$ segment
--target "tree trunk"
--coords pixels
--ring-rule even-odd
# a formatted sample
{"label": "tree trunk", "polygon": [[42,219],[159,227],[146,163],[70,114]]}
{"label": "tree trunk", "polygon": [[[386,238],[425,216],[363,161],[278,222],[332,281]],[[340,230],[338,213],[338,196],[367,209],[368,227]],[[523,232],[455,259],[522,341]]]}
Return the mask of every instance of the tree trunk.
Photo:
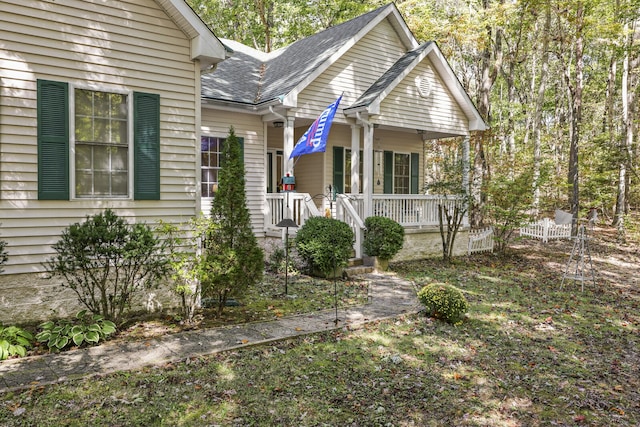
{"label": "tree trunk", "polygon": [[542,135],[542,114],[544,106],[544,102],[548,72],[549,60],[548,49],[550,28],[551,24],[551,7],[547,4],[545,12],[545,19],[544,28],[542,32],[541,63],[540,72],[540,80],[538,88],[535,110],[533,129],[534,129],[533,166],[533,213],[536,217],[539,213],[540,195],[541,157]]}
{"label": "tree trunk", "polygon": [[569,185],[569,194],[570,212],[572,213],[574,221],[574,229],[577,223],[579,212],[579,176],[578,153],[580,137],[580,130],[582,115],[582,96],[584,84],[583,77],[584,64],[583,51],[583,43],[584,7],[581,1],[577,4],[575,24],[576,26],[575,49],[575,82],[572,93],[571,119],[570,123],[571,127],[568,181]]}

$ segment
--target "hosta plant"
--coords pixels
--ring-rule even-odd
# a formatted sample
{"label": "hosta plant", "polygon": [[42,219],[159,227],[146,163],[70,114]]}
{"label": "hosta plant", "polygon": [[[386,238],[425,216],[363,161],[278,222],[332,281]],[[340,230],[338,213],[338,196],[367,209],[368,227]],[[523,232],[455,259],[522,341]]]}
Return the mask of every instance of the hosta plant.
{"label": "hosta plant", "polygon": [[428,316],[443,320],[449,323],[455,324],[461,322],[469,307],[467,300],[461,291],[455,287],[444,283],[432,283],[423,287],[418,293],[418,299],[425,307]]}
{"label": "hosta plant", "polygon": [[27,349],[31,347],[34,338],[30,332],[16,326],[10,326],[6,327],[0,324],[0,360],[4,360],[14,356],[24,357],[26,355]]}
{"label": "hosta plant", "polygon": [[103,340],[116,331],[116,325],[112,322],[103,318],[103,316],[91,313],[86,310],[82,310],[75,315],[75,320],[61,319],[56,322],[48,321],[40,325],[41,331],[36,336],[36,341],[45,343],[50,350],[62,350],[73,345],[80,347],[85,344],[96,344]]}

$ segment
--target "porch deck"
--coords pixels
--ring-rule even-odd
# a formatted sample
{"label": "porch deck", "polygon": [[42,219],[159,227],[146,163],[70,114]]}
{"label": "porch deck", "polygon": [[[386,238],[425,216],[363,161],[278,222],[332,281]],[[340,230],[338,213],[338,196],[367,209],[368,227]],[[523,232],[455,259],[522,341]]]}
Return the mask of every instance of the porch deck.
{"label": "porch deck", "polygon": [[[397,222],[406,228],[430,228],[439,226],[438,213],[438,206],[444,204],[452,211],[454,206],[462,204],[464,199],[460,196],[426,195],[403,194],[399,195],[383,194],[373,194],[372,199],[373,215],[387,217]],[[276,226],[282,219],[291,218],[300,228],[308,218],[326,214],[319,210],[311,196],[307,193],[268,193],[267,198],[267,206],[265,214],[265,232],[279,233],[284,231]],[[362,256],[362,236],[364,229],[364,196],[360,194],[338,194],[335,200],[327,203],[331,216],[348,224],[354,232],[355,238],[354,247],[357,259]],[[468,218],[465,214],[462,225],[468,228]]]}

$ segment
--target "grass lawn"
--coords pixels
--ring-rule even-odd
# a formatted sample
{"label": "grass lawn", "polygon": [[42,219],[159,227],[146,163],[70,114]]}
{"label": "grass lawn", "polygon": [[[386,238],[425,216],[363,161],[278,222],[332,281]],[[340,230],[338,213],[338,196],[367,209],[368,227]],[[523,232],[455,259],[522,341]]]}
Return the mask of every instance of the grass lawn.
{"label": "grass lawn", "polygon": [[634,246],[619,246],[604,237],[591,245],[599,284],[586,283],[584,292],[572,281],[559,288],[565,264],[572,247],[570,242],[546,244],[532,243],[514,248],[507,256],[482,255],[459,258],[450,266],[434,260],[392,265],[395,272],[421,285],[434,281],[448,282],[462,289],[472,308],[461,325],[453,326],[418,315],[370,324],[358,330],[344,329],[228,352],[135,372],[127,372],[0,395],[0,426],[154,426],[551,426],[640,426],[640,294],[638,290],[640,251]]}

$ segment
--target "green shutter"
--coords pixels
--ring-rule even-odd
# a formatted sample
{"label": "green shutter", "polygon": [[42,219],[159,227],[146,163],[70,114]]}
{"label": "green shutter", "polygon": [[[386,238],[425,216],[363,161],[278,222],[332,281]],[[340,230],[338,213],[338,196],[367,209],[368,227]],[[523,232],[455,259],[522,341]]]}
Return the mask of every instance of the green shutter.
{"label": "green shutter", "polygon": [[37,80],[37,131],[38,153],[38,200],[69,200],[69,116],[68,83],[43,80]]}
{"label": "green shutter", "polygon": [[384,151],[384,175],[383,190],[384,194],[393,194],[393,177],[394,159],[393,152],[389,151]]}
{"label": "green shutter", "polygon": [[411,166],[410,174],[411,178],[410,183],[410,194],[418,194],[419,188],[419,154],[415,153],[411,153],[411,157],[410,168]]}
{"label": "green shutter", "polygon": [[333,147],[333,180],[334,194],[343,193],[344,191],[344,147]]}
{"label": "green shutter", "polygon": [[238,143],[239,141],[241,156],[240,154],[240,158],[243,164],[245,163],[244,160],[244,138],[242,137],[237,137]]}
{"label": "green shutter", "polygon": [[134,200],[160,200],[160,98],[158,94],[153,94],[134,92],[134,99]]}

